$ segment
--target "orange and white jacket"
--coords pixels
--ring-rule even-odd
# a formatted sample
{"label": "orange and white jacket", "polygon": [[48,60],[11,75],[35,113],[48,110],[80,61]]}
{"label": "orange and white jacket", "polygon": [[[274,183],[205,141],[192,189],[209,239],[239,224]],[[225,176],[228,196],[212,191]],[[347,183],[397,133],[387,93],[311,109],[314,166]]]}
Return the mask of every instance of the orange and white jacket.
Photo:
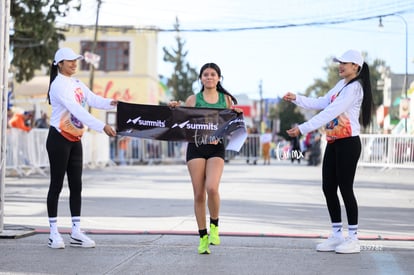
{"label": "orange and white jacket", "polygon": [[296,96],[295,104],[306,109],[321,110],[319,113],[306,122],[299,125],[299,129],[302,134],[305,134],[324,126],[326,131],[326,138],[328,142],[332,142],[337,139],[354,136],[358,136],[360,133],[360,125],[359,120],[360,112],[363,96],[363,90],[359,81],[355,81],[347,85],[342,79],[328,93],[322,97],[316,98],[311,98],[299,95]]}
{"label": "orange and white jacket", "polygon": [[52,112],[50,120],[50,125],[54,127],[66,138],[71,141],[76,141],[80,140],[85,130],[85,126],[102,133],[105,123],[97,119],[86,110],[86,105],[99,109],[112,109],[115,107],[110,104],[112,99],[108,98],[104,98],[93,93],[89,88],[76,78],[65,76],[59,73],[51,85],[49,94],[52,107]]}

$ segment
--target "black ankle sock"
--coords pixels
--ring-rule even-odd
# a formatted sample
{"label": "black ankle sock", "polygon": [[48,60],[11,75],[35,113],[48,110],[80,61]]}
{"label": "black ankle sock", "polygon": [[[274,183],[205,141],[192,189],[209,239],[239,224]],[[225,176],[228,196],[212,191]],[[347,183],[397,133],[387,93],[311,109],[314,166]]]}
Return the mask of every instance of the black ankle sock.
{"label": "black ankle sock", "polygon": [[219,219],[218,218],[216,219],[212,219],[210,216],[210,224],[214,224],[217,228],[218,226]]}
{"label": "black ankle sock", "polygon": [[207,229],[201,229],[200,231],[199,229],[199,234],[200,238],[201,238],[206,235],[207,235]]}

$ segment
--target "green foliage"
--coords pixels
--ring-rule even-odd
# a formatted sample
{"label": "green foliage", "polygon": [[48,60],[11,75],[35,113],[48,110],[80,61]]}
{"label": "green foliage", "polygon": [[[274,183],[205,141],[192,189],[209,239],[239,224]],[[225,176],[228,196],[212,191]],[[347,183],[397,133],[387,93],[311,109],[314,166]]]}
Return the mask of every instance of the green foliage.
{"label": "green foliage", "polygon": [[325,59],[325,66],[323,69],[327,74],[326,79],[315,79],[313,84],[306,89],[305,94],[306,96],[317,97],[323,96],[325,94],[332,88],[334,87],[336,83],[340,80],[340,76],[338,74],[337,64],[332,62],[332,57],[330,57]]}
{"label": "green foliage", "polygon": [[190,64],[184,60],[189,52],[184,50],[185,42],[181,38],[179,34],[180,31],[179,26],[178,17],[174,26],[177,33],[176,39],[177,43],[177,48],[170,51],[165,47],[163,47],[164,55],[163,60],[174,64],[174,71],[171,76],[167,81],[167,85],[172,91],[173,99],[176,100],[185,101],[189,95],[194,94],[193,88],[193,84],[197,81],[198,77],[197,71],[189,65]]}
{"label": "green foliage", "polygon": [[379,59],[375,59],[372,64],[372,65],[369,66],[370,70],[371,86],[372,91],[373,99],[374,110],[378,107],[383,104],[383,86],[379,85],[381,78],[381,68],[386,66],[386,65],[385,61]]}
{"label": "green foliage", "polygon": [[[325,60],[326,65],[324,68],[327,74],[326,80],[320,79],[315,79],[313,84],[306,89],[305,96],[319,97],[327,93],[330,89],[334,87],[337,82],[341,79],[338,73],[338,67],[337,63],[332,62],[333,57],[330,57]],[[378,86],[378,82],[381,78],[380,68],[385,65],[385,61],[377,59],[375,59],[371,65],[367,59],[367,54],[363,53],[365,57],[366,62],[368,65],[370,71],[371,87],[373,96],[373,100],[374,108],[375,109],[383,103],[383,95],[382,88]]]}
{"label": "green foliage", "polygon": [[290,129],[293,125],[297,123],[299,124],[305,121],[305,119],[304,115],[303,115],[295,104],[281,100],[278,105],[278,114],[280,121],[280,132],[277,134],[287,140],[290,140],[290,137],[287,135],[286,130]]}
{"label": "green foliage", "polygon": [[[34,72],[44,66],[49,67],[52,58],[55,52],[58,48],[58,42],[65,39],[64,30],[55,26],[55,21],[56,17],[64,17],[71,8],[68,4],[73,0],[15,0],[11,0],[11,8],[12,26],[13,30],[10,35],[10,47],[13,52],[11,64],[15,74],[15,78],[17,82],[28,81],[34,77]],[[79,10],[81,5],[72,8]]]}

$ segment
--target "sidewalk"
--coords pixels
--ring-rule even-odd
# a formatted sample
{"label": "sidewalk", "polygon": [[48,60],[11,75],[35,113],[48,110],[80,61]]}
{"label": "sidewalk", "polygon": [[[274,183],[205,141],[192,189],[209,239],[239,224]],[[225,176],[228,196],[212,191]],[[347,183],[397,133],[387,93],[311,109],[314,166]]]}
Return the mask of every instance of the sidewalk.
{"label": "sidewalk", "polygon": [[[275,161],[269,166],[232,162],[226,164],[220,188],[221,195],[220,228],[223,244],[211,248],[212,255],[198,255],[196,250],[198,244],[197,229],[193,212],[192,189],[186,165],[164,165],[111,167],[84,171],[84,181],[82,215],[82,226],[98,244],[95,249],[78,249],[69,247],[67,238],[67,249],[57,251],[46,247],[48,226],[45,202],[49,179],[43,176],[33,176],[29,178],[6,178],[4,229],[33,229],[35,234],[22,238],[0,238],[0,274],[239,274],[413,274],[414,264],[411,259],[414,251],[414,218],[412,214],[414,206],[414,169],[398,170],[358,169],[355,182],[355,189],[360,211],[359,235],[361,239],[362,253],[352,255],[338,255],[334,253],[317,253],[314,247],[330,232],[330,223],[321,188],[321,168]],[[67,185],[65,185],[60,202],[58,223],[63,232],[69,232],[70,226]],[[342,216],[346,225],[345,210]]]}

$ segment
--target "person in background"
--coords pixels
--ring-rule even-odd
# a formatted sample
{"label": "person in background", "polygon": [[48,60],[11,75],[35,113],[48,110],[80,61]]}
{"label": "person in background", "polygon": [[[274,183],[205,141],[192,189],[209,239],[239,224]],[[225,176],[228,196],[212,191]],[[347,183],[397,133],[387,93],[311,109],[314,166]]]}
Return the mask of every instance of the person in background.
{"label": "person in background", "polygon": [[252,157],[253,161],[253,165],[256,165],[259,157],[260,151],[260,140],[259,131],[256,126],[251,128],[249,144],[250,156]]}
{"label": "person in background", "polygon": [[[327,240],[317,245],[317,251],[334,251],[338,253],[360,253],[360,246],[357,235],[358,223],[358,207],[353,188],[356,170],[361,151],[361,141],[359,137],[361,126],[366,127],[370,124],[372,112],[372,96],[369,69],[360,52],[355,50],[349,50],[339,57],[332,59],[339,64],[339,75],[342,79],[325,95],[319,98],[310,98],[289,92],[282,98],[304,108],[317,110],[321,110],[319,113],[306,122],[287,130],[289,136],[296,137],[302,134],[306,134],[325,125],[327,142],[322,165],[322,186],[332,226],[332,233]],[[344,239],[342,229],[341,207],[337,191],[339,187],[345,207],[348,223],[348,236]]]}
{"label": "person in background", "polygon": [[118,153],[119,165],[125,166],[126,164],[127,166],[126,155],[130,139],[129,137],[122,137],[118,142]]}
{"label": "person in background", "polygon": [[[295,163],[294,162],[296,159],[298,162],[299,165],[301,161],[301,152],[300,135],[297,136],[293,137],[292,136],[290,142],[291,146],[290,147],[290,151],[291,163]],[[298,124],[294,124],[293,127],[294,127]]]}
{"label": "person in background", "polygon": [[9,124],[11,128],[17,128],[22,130],[28,132],[32,129],[31,124],[31,123],[33,119],[33,113],[28,111],[23,112],[25,113],[19,113],[15,112],[12,116],[9,121]]}
{"label": "person in background", "polygon": [[[208,143],[204,144],[188,143],[186,156],[186,160],[193,187],[194,199],[194,209],[200,238],[198,249],[198,254],[210,254],[209,244],[216,245],[220,245],[219,229],[219,215],[220,203],[219,186],[224,167],[225,157],[225,147],[222,140],[212,140]],[[203,65],[200,71],[199,78],[202,84],[202,88],[199,93],[190,96],[186,99],[185,106],[190,107],[213,108],[230,108],[238,102],[227,90],[223,88],[220,82],[221,76],[221,69],[214,63],[208,63]],[[206,199],[210,215],[210,235],[208,235],[206,220]],[[180,102],[172,101],[169,106],[174,107],[178,106]],[[243,112],[238,108],[233,108],[237,112]]]}
{"label": "person in background", "polygon": [[35,123],[35,127],[38,128],[47,128],[45,129],[49,128],[48,118],[47,113],[43,112],[41,112],[41,117],[36,120]]}
{"label": "person in background", "polygon": [[247,126],[246,129],[247,135],[248,135],[246,139],[244,144],[243,145],[243,151],[245,151],[246,157],[246,163],[249,164],[250,160],[251,153],[250,150],[250,135],[252,131],[252,128],[249,126]]}
{"label": "person in background", "polygon": [[265,132],[260,136],[260,141],[262,149],[262,154],[265,166],[267,164],[270,165],[270,151],[272,139],[272,135],[271,130],[270,128],[266,128]]}
{"label": "person in background", "polygon": [[316,166],[320,164],[321,154],[321,135],[318,130],[315,130],[307,134],[310,135],[309,144],[307,147],[308,161],[308,165],[311,166]]}
{"label": "person in background", "polygon": [[76,247],[82,247],[86,248],[95,247],[95,242],[83,233],[80,228],[82,179],[83,158],[81,138],[85,130],[85,125],[98,132],[104,132],[111,137],[117,136],[115,130],[109,125],[102,122],[94,117],[85,109],[85,105],[100,109],[114,109],[118,101],[97,96],[84,84],[73,76],[77,68],[77,61],[83,59],[82,55],[75,54],[71,48],[60,48],[56,53],[50,71],[50,80],[48,92],[48,100],[52,107],[52,111],[50,119],[50,126],[46,142],[46,146],[50,164],[50,184],[47,199],[47,206],[50,228],[48,244],[49,248],[64,248],[65,244],[59,232],[57,224],[58,202],[63,185],[65,174],[66,174],[70,192],[69,205],[71,214],[72,226],[70,237],[70,245]]}
{"label": "person in background", "polygon": [[14,114],[13,110],[10,108],[8,109],[7,110],[7,128],[11,128],[10,121]]}

